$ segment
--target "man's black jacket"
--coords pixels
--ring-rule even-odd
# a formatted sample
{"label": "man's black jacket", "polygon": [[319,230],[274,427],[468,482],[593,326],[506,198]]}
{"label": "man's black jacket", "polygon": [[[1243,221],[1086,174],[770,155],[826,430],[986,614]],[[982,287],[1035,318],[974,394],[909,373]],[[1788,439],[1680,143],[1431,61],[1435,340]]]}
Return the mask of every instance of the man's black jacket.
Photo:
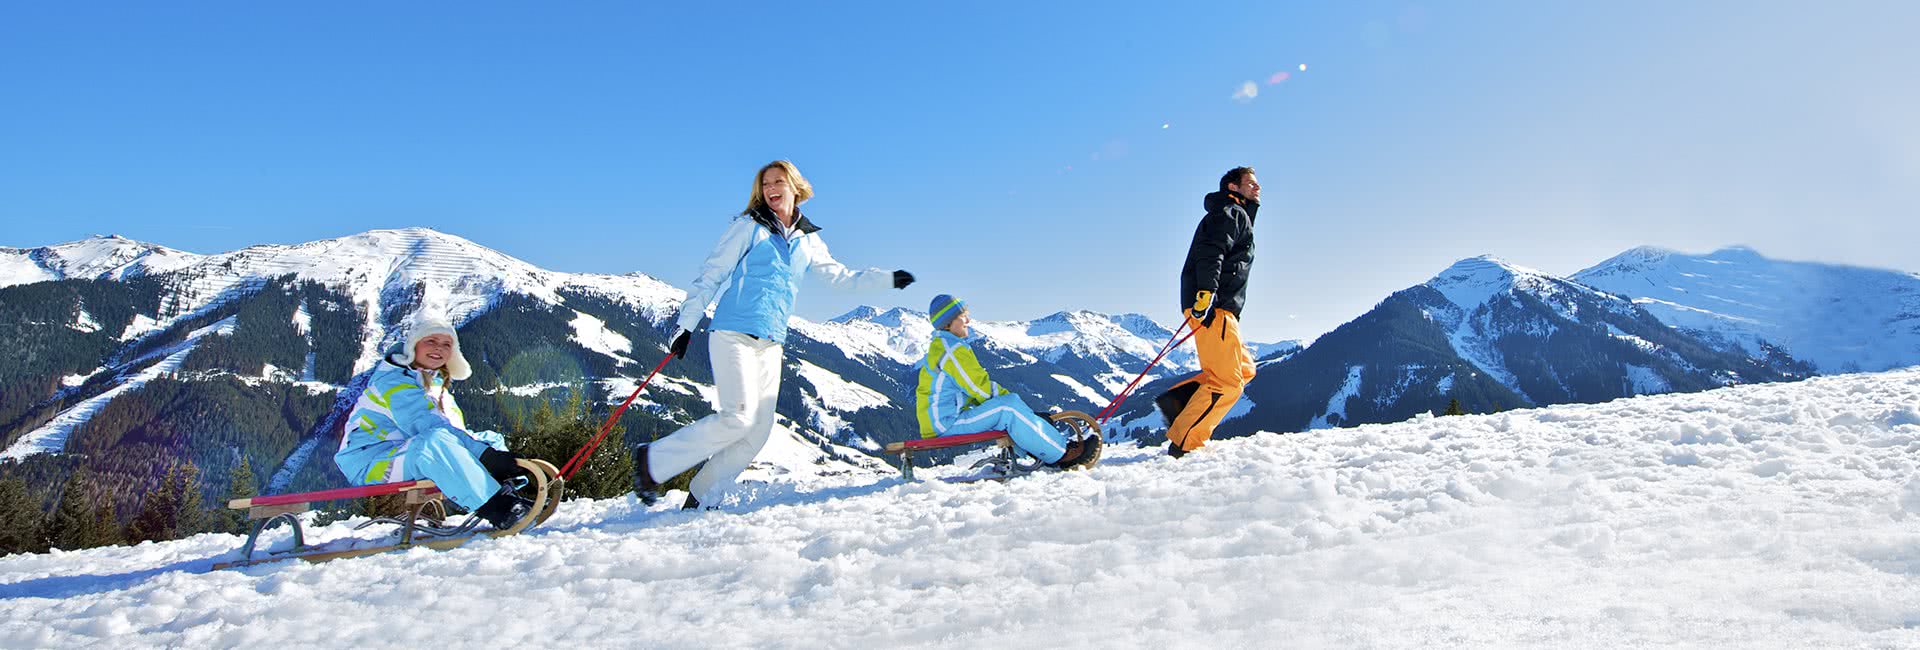
{"label": "man's black jacket", "polygon": [[1213,307],[1240,315],[1244,305],[1246,284],[1254,256],[1253,226],[1260,204],[1241,197],[1238,193],[1224,190],[1207,194],[1203,202],[1206,212],[1196,229],[1182,272],[1179,304],[1182,310],[1192,307],[1196,293],[1202,289],[1214,293]]}

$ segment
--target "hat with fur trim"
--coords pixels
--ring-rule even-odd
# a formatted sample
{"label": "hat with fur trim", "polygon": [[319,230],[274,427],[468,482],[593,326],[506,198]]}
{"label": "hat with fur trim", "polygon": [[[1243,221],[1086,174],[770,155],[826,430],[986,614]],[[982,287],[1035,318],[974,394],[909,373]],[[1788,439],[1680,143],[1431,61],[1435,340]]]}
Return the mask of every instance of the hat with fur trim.
{"label": "hat with fur trim", "polygon": [[410,366],[413,362],[415,348],[421,339],[434,334],[444,334],[453,339],[452,354],[446,365],[446,369],[452,380],[465,380],[471,375],[471,369],[462,353],[457,332],[444,318],[422,314],[417,314],[409,324],[406,343],[393,359],[397,364]]}

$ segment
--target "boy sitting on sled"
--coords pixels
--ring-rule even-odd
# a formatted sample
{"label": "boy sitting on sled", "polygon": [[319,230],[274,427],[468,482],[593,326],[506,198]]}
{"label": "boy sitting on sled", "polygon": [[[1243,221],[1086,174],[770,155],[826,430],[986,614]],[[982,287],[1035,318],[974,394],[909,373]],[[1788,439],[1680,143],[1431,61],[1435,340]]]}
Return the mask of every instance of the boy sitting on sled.
{"label": "boy sitting on sled", "polygon": [[1022,399],[989,379],[965,338],[969,335],[970,315],[964,302],[947,294],[936,296],[928,310],[935,330],[916,385],[916,411],[923,439],[1005,430],[1016,448],[1056,468],[1071,469],[1089,464],[1098,458],[1101,442],[1098,435],[1071,441],[1049,424],[1047,416],[1028,407]]}

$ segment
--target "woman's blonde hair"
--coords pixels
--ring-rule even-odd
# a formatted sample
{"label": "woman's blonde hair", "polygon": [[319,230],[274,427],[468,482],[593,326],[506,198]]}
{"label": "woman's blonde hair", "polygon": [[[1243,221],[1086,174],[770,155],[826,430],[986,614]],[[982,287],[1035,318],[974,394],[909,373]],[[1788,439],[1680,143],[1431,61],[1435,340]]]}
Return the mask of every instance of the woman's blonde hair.
{"label": "woman's blonde hair", "polygon": [[767,171],[776,168],[781,169],[785,174],[794,193],[793,203],[796,207],[813,197],[813,190],[810,183],[802,176],[796,166],[788,160],[776,160],[765,165],[756,173],[752,183],[752,190],[749,203],[743,214],[752,214],[766,207],[761,187],[761,183]]}

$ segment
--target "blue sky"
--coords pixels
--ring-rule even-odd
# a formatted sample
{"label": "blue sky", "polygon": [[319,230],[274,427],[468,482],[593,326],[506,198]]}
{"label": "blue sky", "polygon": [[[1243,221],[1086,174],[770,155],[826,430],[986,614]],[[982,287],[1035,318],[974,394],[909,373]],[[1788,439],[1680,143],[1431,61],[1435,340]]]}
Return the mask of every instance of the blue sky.
{"label": "blue sky", "polygon": [[[817,186],[807,206],[838,258],[851,265],[910,269],[923,281],[905,292],[853,297],[812,286],[802,298],[802,315],[824,319],[861,303],[922,308],[934,292],[965,296],[982,319],[1032,318],[1065,308],[1144,312],[1171,323],[1180,264],[1204,195],[1232,165],[1258,167],[1266,194],[1245,328],[1254,340],[1316,336],[1461,258],[1488,253],[1554,273],[1571,273],[1641,243],[1697,252],[1743,243],[1774,257],[1920,270],[1920,68],[1915,3],[1627,2],[1484,2],[1220,3],[727,3],[724,11],[672,3],[7,3],[0,20],[0,246],[38,246],[108,232],[202,253],[416,225],[440,228],[556,271],[647,273],[684,286],[766,160],[790,157]],[[1250,81],[1258,95],[1234,97]]]}

